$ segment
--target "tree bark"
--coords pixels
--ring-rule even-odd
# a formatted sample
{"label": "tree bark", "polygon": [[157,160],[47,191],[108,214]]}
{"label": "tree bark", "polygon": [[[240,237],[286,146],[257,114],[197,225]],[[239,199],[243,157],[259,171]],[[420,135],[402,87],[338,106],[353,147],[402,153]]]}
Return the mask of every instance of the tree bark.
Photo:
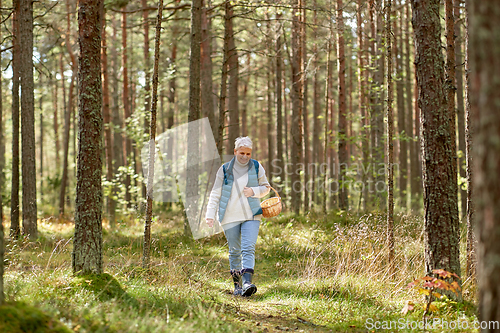
{"label": "tree bark", "polygon": [[[131,112],[130,107],[129,87],[128,66],[128,60],[127,29],[127,15],[124,11],[122,14],[121,30],[122,28],[122,76],[123,84],[122,101],[124,113],[123,140],[123,163],[128,169],[132,163],[132,143],[127,133],[128,122],[130,121]],[[125,200],[127,203],[127,207],[131,208],[131,194],[130,190],[131,182],[131,178],[128,171],[125,176],[124,183],[126,189]]]}
{"label": "tree bark", "polygon": [[348,163],[347,140],[347,121],[345,73],[346,69],[345,62],[345,49],[344,34],[343,11],[343,4],[342,0],[337,0],[337,19],[338,41],[338,73],[339,77],[338,94],[338,144],[339,170],[338,168],[339,202],[339,209],[347,211],[349,207],[348,196],[348,182],[347,177]]}
{"label": "tree bark", "polygon": [[[498,259],[500,255],[500,243],[497,236],[500,231],[500,207],[498,203],[500,199],[500,151],[498,143],[500,139],[500,119],[498,89],[500,89],[500,43],[500,36],[497,32],[500,27],[500,12],[497,4],[493,2],[482,2],[470,1],[469,23],[468,31],[470,38],[469,44],[470,74],[470,89],[471,117],[473,128],[474,141],[472,145],[474,203],[475,213],[475,221],[477,221],[478,252],[479,322],[495,322],[500,318],[500,285],[499,281],[500,265]],[[490,326],[480,332],[498,332],[498,326],[494,327]]]}
{"label": "tree bark", "polygon": [[147,268],[149,266],[150,258],[151,234],[152,212],[153,190],[154,171],[155,149],[156,127],[158,96],[158,72],[160,52],[160,39],[162,18],[163,0],[159,0],[156,26],[155,39],[154,67],[153,70],[153,86],[149,137],[149,159],[147,184],[146,213],[144,237],[143,259],[142,262],[143,268]]}
{"label": "tree bark", "polygon": [[[109,183],[113,180],[113,146],[111,114],[110,106],[109,89],[108,55],[106,29],[106,12],[103,5],[101,33],[102,43],[101,59],[102,65],[102,79],[103,107],[102,114],[103,112],[104,130],[106,162],[106,178]],[[107,206],[109,223],[111,228],[115,228],[115,210],[116,204],[114,198],[115,191],[114,186],[107,198]]]}
{"label": "tree bark", "polygon": [[[313,123],[312,142],[313,154],[312,159],[314,163],[315,167],[313,168],[313,172],[311,176],[313,181],[312,186],[313,196],[312,200],[316,206],[320,206],[320,201],[319,203],[322,188],[321,183],[322,176],[320,174],[320,168],[315,166],[323,164],[323,155],[320,138],[320,134],[322,131],[321,117],[320,94],[320,81],[319,72],[320,74],[318,47],[317,41],[318,35],[318,26],[317,11],[313,11],[314,37],[315,42],[313,48],[314,60],[313,65],[314,69],[313,86]],[[313,6],[317,7],[317,1],[315,0]]]}
{"label": "tree bark", "polygon": [[[188,121],[190,125],[188,129],[188,159],[186,193],[186,198],[191,198],[190,202],[185,202],[185,209],[187,216],[199,216],[199,211],[198,202],[199,188],[198,184],[199,166],[196,162],[199,158],[200,150],[198,137],[200,129],[196,121],[200,119],[201,111],[201,89],[200,85],[201,65],[201,22],[202,0],[192,0],[191,11],[191,32],[189,78],[189,106]],[[191,235],[188,218],[184,222],[184,234],[187,236]]]}
{"label": "tree bark", "polygon": [[[282,97],[283,91],[283,84],[282,86],[283,75],[282,42],[282,34],[281,23],[276,30],[276,82],[275,86],[276,92],[275,91],[276,101],[276,140],[277,148],[276,146],[277,157],[276,169],[275,176],[279,177],[281,186],[285,183],[285,179],[286,175],[284,169],[284,156],[283,141],[284,143],[283,132],[284,121],[283,112],[283,101]],[[277,14],[278,22],[281,17],[281,13]]]}
{"label": "tree bark", "polygon": [[[443,269],[460,275],[459,247],[459,225],[456,188],[454,186],[456,179],[454,145],[455,135],[451,130],[449,112],[448,114],[444,77],[444,61],[441,48],[441,29],[439,16],[440,0],[424,0],[418,1],[412,0],[413,15],[412,22],[414,31],[416,50],[416,75],[419,91],[418,103],[421,110],[422,127],[424,204],[425,209],[424,218],[424,234],[426,274],[432,274],[433,269]],[[458,299],[462,298],[459,293]]]}
{"label": "tree bark", "polygon": [[360,194],[360,203],[358,209],[359,210],[361,205],[361,201],[363,198],[363,210],[366,211],[367,207],[369,191],[366,185],[367,177],[367,173],[369,162],[369,140],[367,107],[366,88],[366,79],[368,70],[365,66],[365,61],[366,55],[364,35],[362,24],[363,23],[362,16],[362,0],[357,0],[357,22],[358,48],[358,57],[357,55],[359,75],[358,73],[359,105],[361,119],[360,120],[360,129],[362,144],[361,142],[362,158],[362,162],[363,168],[361,180],[363,185],[363,188]]}
{"label": "tree bark", "polygon": [[[394,23],[395,28],[394,55],[396,61],[397,83],[396,81],[397,105],[397,120],[399,140],[399,191],[400,207],[406,212],[407,200],[408,148],[407,139],[409,135],[407,130],[406,117],[407,112],[405,108],[404,92],[405,84],[403,77],[404,70],[403,65],[403,40],[402,35],[403,23],[403,12],[401,11],[395,16],[399,16],[399,23],[395,18]],[[400,5],[396,3],[398,7]]]}
{"label": "tree bark", "polygon": [[[68,185],[68,164],[69,146],[70,136],[71,120],[73,112],[73,107],[75,79],[77,71],[77,64],[76,57],[72,49],[70,36],[71,32],[71,28],[70,24],[71,20],[71,14],[70,1],[66,0],[66,19],[67,27],[66,25],[65,43],[67,51],[70,56],[72,73],[70,85],[68,102],[65,106],[65,119],[64,146],[63,169],[59,201],[59,211],[60,215],[64,214],[66,194],[66,188]],[[60,61],[60,68],[62,77],[63,92],[65,95],[64,80],[64,70],[62,64],[62,55]]]}
{"label": "tree bark", "polygon": [[211,4],[211,0],[204,0],[202,6],[202,14],[201,29],[202,33],[201,40],[201,98],[202,116],[208,118],[214,137],[216,143],[217,141],[216,133],[217,135],[216,127],[217,129],[215,114],[215,108],[213,96],[213,84],[212,75],[213,75],[211,54],[212,56],[212,43],[211,20],[210,16]]}
{"label": "tree bark", "polygon": [[[454,14],[455,22],[454,26],[455,42],[455,70],[456,89],[457,111],[458,143],[458,149],[461,153],[458,159],[458,168],[460,177],[462,180],[466,179],[466,160],[465,125],[464,91],[463,82],[463,65],[462,42],[460,16],[460,5],[463,0],[454,0]],[[467,190],[463,188],[459,188],[461,207],[461,217],[466,217],[467,205]]]}
{"label": "tree bark", "polygon": [[15,239],[19,237],[20,233],[19,214],[20,216],[19,203],[19,131],[19,114],[20,110],[19,101],[19,47],[19,21],[20,1],[16,0],[13,3],[14,10],[13,19],[13,46],[12,73],[13,71],[12,84],[12,173],[11,196],[11,215],[10,236]]}
{"label": "tree bark", "polygon": [[291,167],[293,171],[291,175],[291,204],[295,213],[299,215],[301,204],[301,199],[302,193],[301,188],[300,165],[303,160],[303,152],[302,147],[303,143],[302,132],[302,119],[301,90],[301,82],[302,78],[301,67],[300,29],[298,2],[296,0],[292,0],[292,36],[291,41],[292,57],[291,61],[292,73],[292,87],[291,91],[292,107],[291,132]]}
{"label": "tree bark", "polygon": [[477,224],[474,215],[473,195],[474,191],[473,174],[473,162],[471,149],[472,147],[474,136],[473,128],[471,120],[471,95],[470,68],[471,70],[470,61],[469,16],[468,12],[469,2],[465,1],[466,35],[465,71],[466,81],[466,88],[465,92],[466,106],[465,130],[466,142],[466,165],[467,187],[467,203],[466,218],[467,222],[466,247],[467,254],[466,265],[466,276],[469,277],[476,276],[477,256],[477,241],[476,232]]}
{"label": "tree bark", "polygon": [[[53,84],[54,82],[53,91],[53,126],[54,132],[55,150],[56,168],[56,172],[59,172],[60,164],[60,155],[59,150],[60,152],[59,129],[59,115],[58,100],[59,102],[58,95],[58,80],[54,78]],[[57,62],[55,62],[56,66],[54,72],[57,72]]]}
{"label": "tree bark", "polygon": [[419,133],[419,126],[420,120],[417,113],[418,107],[416,99],[415,100],[415,107],[413,107],[413,96],[416,92],[415,90],[412,94],[412,87],[416,82],[412,77],[412,72],[410,64],[411,53],[409,20],[411,20],[410,13],[410,5],[409,3],[405,5],[406,18],[405,21],[405,51],[406,89],[406,106],[408,114],[407,122],[408,134],[412,139],[409,143],[410,153],[410,176],[411,198],[411,209],[416,213],[420,208],[419,202],[421,197],[422,187],[420,172],[420,167],[419,150],[420,146]]}
{"label": "tree bark", "polygon": [[21,96],[21,123],[22,145],[22,202],[23,234],[29,236],[30,240],[34,240],[38,237],[37,230],[37,213],[36,190],[36,167],[35,138],[34,97],[33,60],[33,2],[30,0],[20,0],[19,30],[20,42],[20,74]]}
{"label": "tree bark", "polygon": [[[123,156],[123,125],[120,113],[120,103],[119,74],[119,62],[120,62],[116,46],[110,49],[111,53],[112,83],[111,83],[113,94],[112,98],[113,100],[112,112],[113,134],[113,157],[114,161],[113,168],[113,179],[118,173],[119,167],[123,166],[124,157]],[[118,28],[114,14],[112,17],[112,36],[111,45],[117,45],[117,32]],[[118,198],[118,189],[114,186],[113,196]]]}
{"label": "tree bark", "polygon": [[[0,71],[0,306],[2,306],[5,300],[4,293],[4,281],[3,277],[4,273],[4,254],[5,248],[4,241],[3,212],[3,206],[2,195],[5,182],[4,176],[5,156],[4,132],[3,113],[3,99],[2,78],[2,74]],[[2,40],[2,29],[0,26],[0,40]],[[2,0],[0,0],[0,9],[2,6]],[[2,56],[0,52],[0,64]]]}
{"label": "tree bark", "polygon": [[102,235],[102,190],[101,186],[103,121],[101,112],[102,102],[101,59],[100,53],[101,43],[101,16],[103,0],[80,0],[78,13],[80,54],[79,59],[79,129],[78,133],[79,147],[77,165],[77,178],[75,220],[75,230],[73,250],[73,273],[78,274],[101,274],[103,270]]}
{"label": "tree bark", "polygon": [[308,185],[312,177],[311,173],[309,171],[309,166],[311,162],[311,147],[309,137],[310,137],[308,103],[308,88],[309,84],[307,68],[308,64],[307,51],[307,13],[306,0],[301,0],[301,16],[302,20],[301,27],[302,71],[302,97],[304,144],[303,142],[304,150],[304,167],[305,165],[303,184],[302,188],[304,193],[304,211],[309,211],[311,193],[310,193]]}
{"label": "tree bark", "polygon": [[228,45],[228,56],[227,60],[228,66],[228,90],[227,94],[228,102],[228,130],[227,153],[229,155],[233,154],[234,143],[236,139],[240,134],[239,105],[238,93],[239,75],[239,68],[238,53],[235,44],[235,34],[233,26],[234,18],[233,5],[230,0],[227,9],[228,21],[226,21],[227,25]]}
{"label": "tree bark", "polygon": [[225,5],[224,28],[225,26],[224,34],[223,57],[222,63],[221,76],[221,82],[219,100],[219,113],[218,136],[218,152],[219,156],[222,156],[223,148],[223,137],[225,124],[226,114],[227,81],[228,75],[229,49],[229,44],[230,34],[232,33],[231,20],[232,19],[231,14],[230,5],[228,0],[225,1]]}
{"label": "tree bark", "polygon": [[392,59],[392,33],[391,28],[392,0],[386,0],[386,32],[385,36],[387,65],[387,92],[388,96],[387,101],[387,152],[388,158],[387,173],[388,195],[387,218],[387,236],[388,256],[389,266],[392,274],[395,274],[394,257],[394,218],[393,214],[394,208],[394,184],[393,165],[394,159],[393,155],[394,151],[393,136],[393,93],[392,72],[393,68]]}

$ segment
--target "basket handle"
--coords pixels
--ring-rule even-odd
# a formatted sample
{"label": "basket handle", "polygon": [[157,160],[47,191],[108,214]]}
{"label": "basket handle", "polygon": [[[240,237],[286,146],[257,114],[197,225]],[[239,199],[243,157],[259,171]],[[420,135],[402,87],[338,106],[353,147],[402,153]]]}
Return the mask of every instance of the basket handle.
{"label": "basket handle", "polygon": [[269,185],[266,186],[266,187],[271,189],[275,192],[276,196],[280,199],[281,202],[281,198],[279,194],[274,188]]}

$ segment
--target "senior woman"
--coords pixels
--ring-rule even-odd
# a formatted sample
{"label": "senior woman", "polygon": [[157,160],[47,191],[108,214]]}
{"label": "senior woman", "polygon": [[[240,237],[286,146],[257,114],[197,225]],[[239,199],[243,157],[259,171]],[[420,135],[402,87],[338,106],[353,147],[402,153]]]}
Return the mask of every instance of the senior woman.
{"label": "senior woman", "polygon": [[211,192],[207,208],[206,219],[208,226],[212,227],[217,214],[228,243],[230,270],[233,280],[235,289],[233,294],[237,296],[251,296],[258,290],[252,282],[252,277],[254,273],[255,259],[255,246],[259,229],[262,211],[259,199],[269,193],[269,184],[263,167],[258,161],[251,159],[252,151],[252,140],[248,137],[240,137],[235,140],[234,156],[231,161],[222,165],[217,172],[215,183]]}

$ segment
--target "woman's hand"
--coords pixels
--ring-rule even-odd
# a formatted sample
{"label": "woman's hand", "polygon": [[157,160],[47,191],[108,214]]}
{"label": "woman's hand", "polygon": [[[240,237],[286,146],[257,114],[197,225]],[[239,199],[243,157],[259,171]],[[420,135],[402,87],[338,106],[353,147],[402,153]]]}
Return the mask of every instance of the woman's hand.
{"label": "woman's hand", "polygon": [[214,223],[214,219],[208,218],[206,220],[207,225],[211,228],[213,227]]}
{"label": "woman's hand", "polygon": [[252,188],[246,187],[245,187],[243,191],[243,192],[246,197],[250,197],[254,195],[254,192]]}

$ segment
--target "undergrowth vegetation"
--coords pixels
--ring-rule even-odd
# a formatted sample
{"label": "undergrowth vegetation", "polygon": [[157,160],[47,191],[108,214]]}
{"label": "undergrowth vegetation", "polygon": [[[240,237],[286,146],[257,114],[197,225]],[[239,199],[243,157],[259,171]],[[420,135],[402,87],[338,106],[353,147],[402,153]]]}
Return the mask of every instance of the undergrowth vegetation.
{"label": "undergrowth vegetation", "polygon": [[[396,218],[395,230],[396,240],[395,274],[391,274],[387,262],[385,243],[385,214],[350,215],[340,212],[332,212],[326,217],[312,213],[302,216],[284,215],[262,222],[256,252],[255,282],[258,288],[258,293],[248,299],[232,296],[225,238],[222,234],[196,241],[182,235],[182,213],[176,211],[162,214],[153,225],[151,268],[141,269],[143,219],[133,219],[119,223],[112,229],[104,222],[104,250],[105,274],[74,277],[71,270],[73,222],[51,218],[39,221],[40,238],[33,244],[25,240],[7,240],[5,284],[8,306],[15,304],[34,307],[53,320],[52,328],[82,332],[276,332],[286,331],[309,332],[369,332],[383,329],[382,324],[392,322],[392,331],[412,331],[408,323],[422,321],[424,297],[407,288],[408,283],[424,275],[422,223],[420,216],[400,215]],[[466,326],[472,328],[476,317],[474,284],[466,279],[463,284],[465,302],[458,303],[443,298],[435,303],[437,309],[430,318],[464,323],[456,332],[467,331]],[[414,305],[414,310],[404,314],[400,311],[409,303]],[[1,332],[22,332],[12,327]],[[452,331],[438,328],[434,331]]]}

